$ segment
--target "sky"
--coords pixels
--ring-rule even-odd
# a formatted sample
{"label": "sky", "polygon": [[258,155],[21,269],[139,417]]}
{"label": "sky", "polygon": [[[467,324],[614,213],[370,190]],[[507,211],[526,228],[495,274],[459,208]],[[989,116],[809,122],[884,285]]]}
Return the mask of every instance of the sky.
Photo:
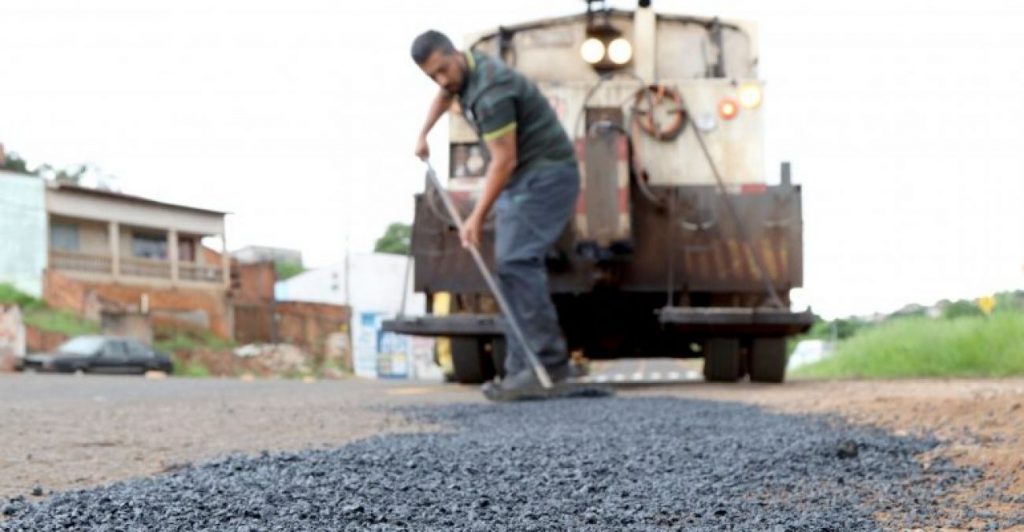
{"label": "sky", "polygon": [[[0,142],[34,164],[93,164],[114,177],[121,191],[167,201],[229,211],[227,236],[230,249],[252,244],[301,249],[308,267],[340,262],[346,251],[369,252],[390,221],[412,222],[413,194],[423,187],[423,169],[411,152],[434,87],[408,59],[409,43],[423,29],[438,28],[460,43],[463,35],[517,22],[581,12],[585,3],[575,0],[496,2],[465,0],[347,2],[319,0],[91,0],[1,0]],[[803,186],[805,287],[793,292],[794,305],[830,317],[892,311],[908,303],[929,304],[944,298],[974,298],[997,290],[1024,289],[1024,4],[1008,0],[947,0],[828,2],[805,0],[654,0],[656,11],[757,21],[760,41],[759,76],[765,80],[766,146],[765,169],[768,183],[777,182],[780,161],[792,161],[794,181]],[[430,138],[434,154],[445,154],[446,123],[442,120]],[[634,2],[612,1],[611,6],[630,9]]]}

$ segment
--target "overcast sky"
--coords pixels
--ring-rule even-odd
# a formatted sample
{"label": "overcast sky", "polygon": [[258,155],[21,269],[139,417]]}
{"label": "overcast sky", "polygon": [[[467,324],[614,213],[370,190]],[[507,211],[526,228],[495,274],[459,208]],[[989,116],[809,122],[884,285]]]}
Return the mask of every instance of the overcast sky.
{"label": "overcast sky", "polygon": [[[123,192],[229,211],[229,247],[258,244],[298,248],[312,267],[341,260],[346,248],[368,252],[389,221],[412,221],[412,194],[423,185],[422,170],[411,154],[416,133],[434,89],[407,57],[409,41],[422,30],[434,26],[461,42],[462,35],[504,24],[583,11],[582,0],[527,0],[492,2],[464,0],[343,2],[339,1],[75,0],[1,0],[0,141],[33,163],[65,165],[89,162],[116,176]],[[792,160],[794,179],[804,187],[805,287],[793,299],[828,316],[893,310],[906,303],[975,296],[1024,286],[1024,5],[1015,1],[798,1],[654,0],[658,11],[757,20],[760,28],[760,76],[766,80],[766,174],[777,182],[779,161]],[[443,121],[431,140],[435,153],[443,154],[446,132]],[[615,7],[632,8],[633,2],[611,2]]]}

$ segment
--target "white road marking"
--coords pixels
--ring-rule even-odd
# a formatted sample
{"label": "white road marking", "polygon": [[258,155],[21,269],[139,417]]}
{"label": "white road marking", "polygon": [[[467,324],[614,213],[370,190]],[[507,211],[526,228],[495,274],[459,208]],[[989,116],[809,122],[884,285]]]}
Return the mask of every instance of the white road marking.
{"label": "white road marking", "polygon": [[615,373],[617,374],[613,375],[612,379],[617,382],[625,381],[626,377],[623,373]]}
{"label": "white road marking", "polygon": [[677,380],[679,379],[681,375],[678,371],[672,371],[668,373],[668,379],[673,380]]}
{"label": "white road marking", "polygon": [[662,376],[660,372],[654,371],[656,372],[651,372],[649,376],[650,380],[661,380]]}

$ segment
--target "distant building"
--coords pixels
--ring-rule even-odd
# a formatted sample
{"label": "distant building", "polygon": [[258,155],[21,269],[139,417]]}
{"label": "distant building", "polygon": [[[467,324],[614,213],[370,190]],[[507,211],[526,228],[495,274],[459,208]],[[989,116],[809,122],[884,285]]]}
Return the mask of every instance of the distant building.
{"label": "distant building", "polygon": [[[0,248],[0,282],[10,282],[24,292],[45,299],[51,306],[73,310],[89,318],[100,319],[104,313],[141,313],[210,330],[223,337],[231,337],[231,313],[227,298],[230,287],[230,268],[225,248],[225,212],[167,203],[131,195],[49,182],[37,177],[0,171]],[[202,239],[215,236],[220,242],[220,251],[203,247]]]}
{"label": "distant building", "polygon": [[232,258],[243,264],[250,264],[262,262],[287,263],[302,265],[302,256],[300,251],[291,249],[261,246],[247,246],[231,253]]}
{"label": "distant building", "polygon": [[[351,309],[354,368],[357,375],[372,377],[384,376],[393,371],[394,360],[381,351],[404,351],[403,367],[408,368],[399,373],[408,376],[414,374],[420,378],[436,373],[435,368],[415,370],[410,370],[416,363],[414,351],[426,349],[427,354],[419,358],[431,359],[432,342],[414,342],[406,338],[399,338],[380,332],[380,321],[398,314],[402,310],[409,315],[423,315],[426,309],[426,297],[413,292],[411,259],[404,255],[374,253],[350,255],[345,261],[321,268],[312,269],[288,279],[277,282],[275,292],[278,301],[302,301],[348,305]],[[392,346],[382,348],[382,343]]]}

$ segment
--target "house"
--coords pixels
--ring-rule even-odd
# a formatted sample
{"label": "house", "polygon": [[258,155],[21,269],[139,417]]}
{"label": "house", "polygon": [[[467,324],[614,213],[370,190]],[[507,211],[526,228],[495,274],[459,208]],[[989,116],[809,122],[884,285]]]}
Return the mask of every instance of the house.
{"label": "house", "polygon": [[[166,320],[209,330],[225,338],[232,336],[232,314],[228,299],[231,278],[226,243],[224,212],[173,204],[121,193],[48,182],[35,176],[0,171],[0,270],[0,282],[10,282],[23,291],[46,300],[52,307],[69,309],[90,318],[101,319],[120,314],[146,314],[155,321]],[[203,239],[216,239],[219,250],[204,247]]]}

